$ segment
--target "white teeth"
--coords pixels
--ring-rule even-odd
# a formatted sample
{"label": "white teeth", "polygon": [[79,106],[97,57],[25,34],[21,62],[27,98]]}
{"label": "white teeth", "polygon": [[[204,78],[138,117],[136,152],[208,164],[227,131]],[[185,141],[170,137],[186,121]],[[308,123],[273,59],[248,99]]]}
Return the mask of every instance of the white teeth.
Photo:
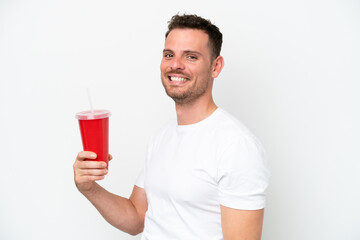
{"label": "white teeth", "polygon": [[170,77],[171,81],[183,82],[187,80],[186,78],[176,77]]}

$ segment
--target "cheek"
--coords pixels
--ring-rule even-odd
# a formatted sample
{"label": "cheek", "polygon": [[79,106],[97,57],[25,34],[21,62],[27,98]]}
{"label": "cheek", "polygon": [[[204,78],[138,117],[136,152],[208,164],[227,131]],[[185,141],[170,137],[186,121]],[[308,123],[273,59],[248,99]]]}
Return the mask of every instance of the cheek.
{"label": "cheek", "polygon": [[160,69],[165,70],[169,68],[171,64],[170,61],[163,58],[162,59],[160,63]]}
{"label": "cheek", "polygon": [[193,71],[192,72],[200,78],[208,78],[209,76],[209,69],[207,68],[196,68],[198,69],[193,69]]}
{"label": "cheek", "polygon": [[165,65],[164,61],[162,60],[160,64],[160,69],[162,73],[165,69],[166,68]]}

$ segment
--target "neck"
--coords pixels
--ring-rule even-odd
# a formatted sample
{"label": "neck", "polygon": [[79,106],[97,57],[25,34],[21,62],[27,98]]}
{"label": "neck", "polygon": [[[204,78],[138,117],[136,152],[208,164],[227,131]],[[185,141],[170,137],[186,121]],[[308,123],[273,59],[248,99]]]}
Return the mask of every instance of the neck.
{"label": "neck", "polygon": [[202,99],[197,99],[196,101],[191,103],[183,104],[176,103],[176,107],[177,119],[178,125],[184,125],[193,124],[201,121],[210,116],[217,108],[216,104],[214,102],[212,97],[208,98]]}

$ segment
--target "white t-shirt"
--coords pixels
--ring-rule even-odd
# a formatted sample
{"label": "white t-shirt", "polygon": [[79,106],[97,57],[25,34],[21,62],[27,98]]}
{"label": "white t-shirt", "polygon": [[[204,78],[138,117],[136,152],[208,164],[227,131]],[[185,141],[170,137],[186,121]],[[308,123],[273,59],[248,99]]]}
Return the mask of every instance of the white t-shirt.
{"label": "white t-shirt", "polygon": [[265,190],[268,184],[269,175],[262,146],[252,133],[241,123],[224,110],[218,108],[212,115],[198,123],[187,125],[177,125],[176,121],[169,122],[155,134],[150,142],[146,161],[142,172],[136,181],[136,185],[145,189],[149,206],[145,216],[145,225],[142,240],[218,240],[223,239],[221,224],[221,218],[220,205],[237,209],[250,210],[261,209],[265,207]]}

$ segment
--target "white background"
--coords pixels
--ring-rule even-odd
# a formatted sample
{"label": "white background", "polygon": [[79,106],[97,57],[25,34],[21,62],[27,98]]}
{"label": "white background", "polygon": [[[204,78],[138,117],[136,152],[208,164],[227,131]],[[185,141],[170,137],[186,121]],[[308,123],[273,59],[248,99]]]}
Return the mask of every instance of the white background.
{"label": "white background", "polygon": [[324,0],[288,1],[284,0],[264,1],[92,1],[70,0],[62,1],[36,0],[32,1],[0,0],[0,146],[1,150],[0,183],[0,239],[141,239],[123,233],[106,223],[91,204],[78,192],[73,182],[72,164],[78,151],[82,149],[75,113],[89,108],[85,89],[90,86],[95,107],[109,109],[113,114],[110,120],[110,152],[115,156],[110,165],[110,174],[100,183],[109,190],[128,197],[144,160],[147,142],[150,136],[164,123],[175,116],[173,102],[165,94],[161,84],[159,67],[167,22],[173,14],[186,12],[198,14],[213,21],[224,34],[223,55],[225,59],[225,67],[215,83],[214,92],[216,103],[240,119],[258,136],[267,151],[272,175],[264,221],[263,239],[268,240],[353,240],[360,239],[360,156],[359,152],[360,138],[360,83],[360,1]]}

